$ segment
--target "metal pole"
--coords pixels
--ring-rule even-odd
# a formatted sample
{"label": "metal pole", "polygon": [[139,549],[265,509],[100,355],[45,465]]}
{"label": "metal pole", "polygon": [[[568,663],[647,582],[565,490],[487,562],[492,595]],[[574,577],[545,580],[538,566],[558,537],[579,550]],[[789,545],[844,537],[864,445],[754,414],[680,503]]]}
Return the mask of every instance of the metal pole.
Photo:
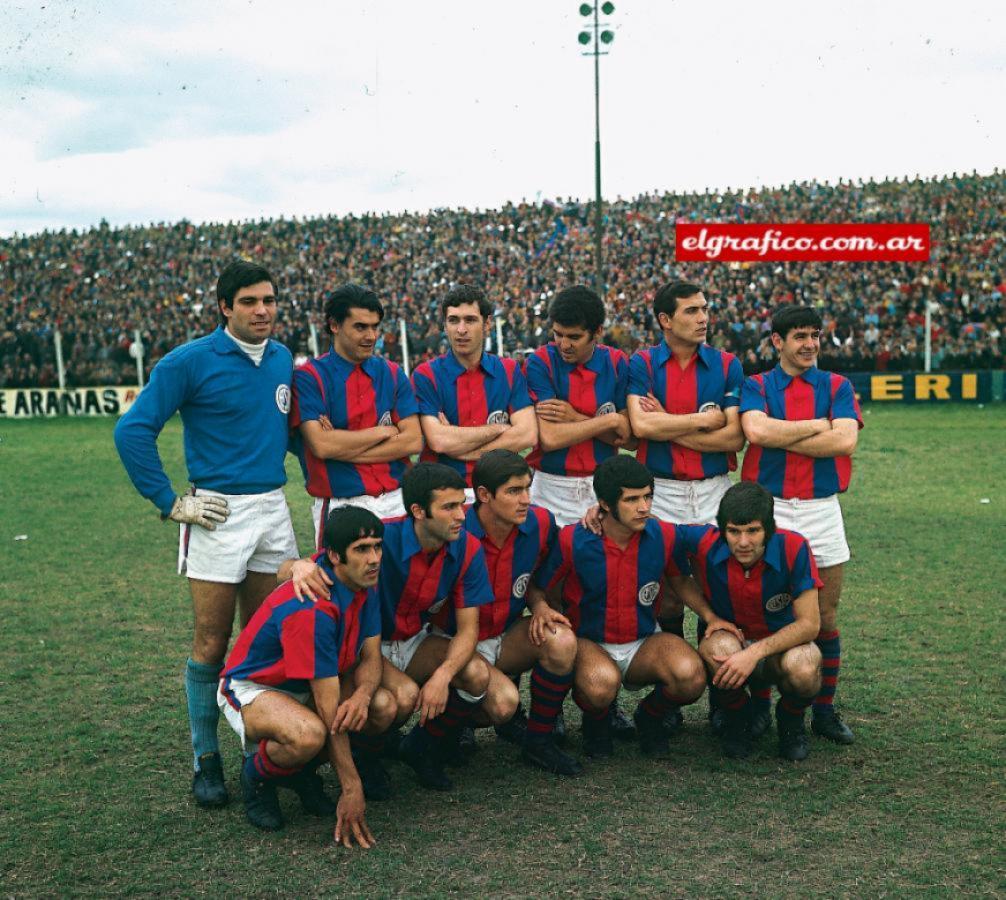
{"label": "metal pole", "polygon": [[313,357],[317,357],[320,356],[318,336],[317,328],[313,322],[309,322],[309,327],[310,331],[309,338],[309,342]]}
{"label": "metal pole", "polygon": [[594,64],[595,86],[595,248],[595,291],[604,300],[602,234],[601,156],[600,143],[599,104],[599,9],[600,3],[595,0],[594,7]]}
{"label": "metal pole", "polygon": [[65,372],[62,348],[61,332],[57,328],[54,332],[54,343],[58,380],[60,391],[65,391],[66,387],[65,382]]}
{"label": "metal pole", "polygon": [[144,346],[142,340],[140,329],[134,329],[134,344],[137,348],[137,352],[135,357],[136,363],[138,385],[141,390],[144,386]]}
{"label": "metal pole", "polygon": [[406,376],[411,376],[406,323],[404,319],[400,319],[399,325],[400,337],[400,342],[402,354],[403,368]]}
{"label": "metal pole", "polygon": [[503,331],[501,318],[498,315],[495,319],[496,349],[497,355],[503,357]]}
{"label": "metal pole", "polygon": [[924,360],[925,358],[924,368],[926,373],[931,372],[932,343],[931,336],[931,329],[932,311],[930,302],[927,301],[925,311],[925,349]]}

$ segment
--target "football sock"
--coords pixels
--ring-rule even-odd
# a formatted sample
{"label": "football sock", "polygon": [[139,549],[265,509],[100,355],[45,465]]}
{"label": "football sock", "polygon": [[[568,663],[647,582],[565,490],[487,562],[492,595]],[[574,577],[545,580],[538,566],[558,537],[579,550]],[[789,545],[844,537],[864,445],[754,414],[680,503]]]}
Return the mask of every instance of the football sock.
{"label": "football sock", "polygon": [[639,706],[643,713],[657,719],[662,719],[672,708],[687,705],[692,701],[685,700],[670,693],[664,687],[657,687],[642,700]]}
{"label": "football sock", "polygon": [[253,782],[264,781],[275,778],[292,775],[299,771],[301,767],[286,768],[278,766],[269,758],[266,747],[268,740],[263,738],[259,743],[257,752],[253,756],[246,758],[244,765],[244,771]]}
{"label": "football sock", "polygon": [[458,728],[465,724],[478,704],[462,698],[456,689],[450,688],[446,707],[443,713],[433,719],[428,719],[422,727],[430,737],[436,740],[442,739],[448,732]]}
{"label": "football sock", "polygon": [[197,663],[190,658],[186,662],[185,687],[194,759],[194,768],[198,771],[198,759],[205,754],[219,752],[217,733],[219,710],[216,698],[221,669],[221,665]]}
{"label": "football sock", "polygon": [[683,631],[684,613],[674,615],[670,615],[665,617],[661,617],[659,621],[660,627],[663,632],[673,634],[680,637],[684,637]]}
{"label": "football sock", "polygon": [[814,698],[803,698],[792,695],[782,693],[776,707],[776,714],[779,719],[784,720],[788,719],[793,720],[803,720],[805,710],[812,702]]}
{"label": "football sock", "polygon": [[589,704],[583,696],[575,689],[573,691],[573,700],[583,713],[585,717],[599,721],[607,718],[609,707],[603,707],[598,709]]}
{"label": "football sock", "polygon": [[572,687],[573,675],[572,671],[564,675],[556,675],[545,668],[538,662],[532,670],[530,690],[531,704],[527,724],[527,732],[529,736],[544,736],[552,732],[566,696]]}
{"label": "football sock", "polygon": [[771,705],[771,687],[763,687],[755,689],[753,687],[750,692],[755,708],[764,709],[768,709]]}
{"label": "football sock", "polygon": [[749,697],[747,691],[743,688],[731,690],[717,689],[719,707],[729,713],[734,713],[742,711],[749,702]]}
{"label": "football sock", "polygon": [[385,743],[385,733],[376,735],[361,733],[352,733],[350,736],[350,742],[353,751],[373,756],[379,756],[383,751]]}
{"label": "football sock", "polygon": [[819,632],[816,642],[822,654],[822,685],[820,691],[814,701],[814,714],[827,713],[832,711],[839,673],[841,652],[839,630],[831,631],[823,631]]}

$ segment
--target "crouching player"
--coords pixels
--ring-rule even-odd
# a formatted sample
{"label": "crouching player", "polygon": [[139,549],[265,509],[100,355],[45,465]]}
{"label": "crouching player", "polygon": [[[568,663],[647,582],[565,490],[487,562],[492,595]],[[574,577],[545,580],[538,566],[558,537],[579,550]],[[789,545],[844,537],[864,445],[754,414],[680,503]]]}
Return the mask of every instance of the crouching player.
{"label": "crouching player", "polygon": [[[240,778],[246,814],[251,824],[268,831],[284,827],[276,787],[288,787],[298,795],[305,810],[316,815],[336,814],[335,841],[347,846],[371,847],[375,841],[366,823],[363,785],[351,753],[349,731],[378,733],[387,729],[396,715],[393,695],[379,687],[382,669],[380,650],[380,608],[376,589],[382,552],[383,525],[375,515],[358,507],[344,507],[331,514],[324,531],[324,554],[316,561],[332,582],[329,600],[299,601],[292,580],[269,595],[240,635],[226,663],[218,694],[218,705],[243,742],[247,754]],[[337,807],[325,795],[316,768],[324,760],[332,763],[343,790]],[[285,562],[281,575],[293,565]]]}
{"label": "crouching player", "polygon": [[[402,476],[402,491],[407,517],[386,522],[380,585],[384,666],[383,683],[397,698],[401,710],[419,709],[419,722],[399,743],[398,758],[413,767],[422,786],[443,792],[454,787],[442,766],[450,748],[478,706],[482,706],[491,722],[504,722],[514,714],[516,693],[488,698],[489,666],[475,652],[479,623],[479,607],[492,601],[484,553],[478,540],[465,531],[465,481],[459,473],[440,463],[419,463]],[[456,625],[454,636],[432,635],[427,625],[431,617],[447,605],[453,609]]]}
{"label": "crouching player", "polygon": [[[583,712],[583,748],[590,757],[607,757],[613,753],[608,709],[621,683],[631,691],[653,686],[634,714],[641,752],[648,757],[662,758],[669,754],[668,735],[662,722],[670,707],[691,704],[703,694],[706,673],[701,658],[681,637],[659,631],[654,610],[659,604],[666,577],[674,590],[687,581],[688,563],[674,525],[650,517],[654,480],[648,469],[629,455],[617,455],[603,462],[594,473],[593,487],[603,512],[602,534],[596,535],[581,524],[564,527],[549,567],[555,570],[548,583],[551,591],[562,581],[562,598],[567,616],[578,638],[573,697]],[[733,628],[714,620],[710,626]]]}
{"label": "crouching player", "polygon": [[725,720],[720,736],[725,756],[736,758],[748,757],[752,749],[751,704],[746,688],[777,684],[781,697],[776,706],[780,757],[798,761],[807,757],[809,749],[803,714],[820,690],[822,655],[814,641],[819,629],[818,591],[822,584],[808,543],[799,533],[775,529],[772,495],[754,481],[733,485],[720,500],[718,526],[680,526],[678,534],[692,561],[692,569],[702,588],[704,599],[694,598],[695,586],[684,599],[704,619],[720,617],[738,625],[744,637],[724,630],[708,630],[698,649],[711,674]]}
{"label": "crouching player", "polygon": [[[477,652],[489,665],[488,696],[496,708],[517,706],[517,689],[509,678],[530,670],[531,709],[522,734],[522,758],[530,764],[557,774],[575,776],[583,772],[580,762],[560,749],[553,739],[554,724],[572,684],[577,642],[566,617],[549,607],[541,593],[526,602],[531,578],[547,560],[560,534],[550,511],[530,504],[531,468],[519,454],[499,448],[480,457],[472,472],[472,483],[477,502],[466,511],[466,530],[481,541],[494,598],[493,603],[480,607]],[[435,622],[448,629],[452,626],[444,610]],[[531,610],[531,617],[523,616],[525,605]],[[498,727],[501,736],[509,734]]]}

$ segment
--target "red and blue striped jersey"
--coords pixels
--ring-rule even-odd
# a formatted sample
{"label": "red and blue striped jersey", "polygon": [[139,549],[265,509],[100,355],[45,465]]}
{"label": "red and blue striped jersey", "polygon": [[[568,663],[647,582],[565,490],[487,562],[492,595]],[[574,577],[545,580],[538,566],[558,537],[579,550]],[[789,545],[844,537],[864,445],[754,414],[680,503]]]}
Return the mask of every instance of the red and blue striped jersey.
{"label": "red and blue striped jersey", "polygon": [[416,635],[446,604],[458,609],[491,604],[493,600],[484,554],[479,540],[463,529],[458,539],[447,543],[432,555],[424,551],[415,532],[413,519],[408,517],[385,520],[379,589],[381,605],[382,635],[383,640],[404,640]]}
{"label": "red and blue striped jersey", "polygon": [[[565,400],[581,414],[592,417],[625,410],[627,401],[628,375],[628,359],[621,350],[598,344],[589,360],[581,365],[572,365],[563,361],[556,344],[550,343],[539,348],[526,360],[526,374],[529,392],[533,402],[554,399]],[[582,477],[592,475],[598,465],[618,451],[615,447],[596,438],[592,438],[569,447],[547,452],[536,446],[527,460],[533,468],[554,475]]]}
{"label": "red and blue striped jersey", "polygon": [[[525,522],[513,528],[503,547],[499,547],[487,536],[474,505],[467,510],[465,529],[480,541],[484,553],[494,600],[479,608],[479,641],[500,635],[523,614],[527,589],[533,575],[547,558],[558,539],[559,531],[553,515],[542,507],[531,505]],[[453,634],[455,630],[453,609],[444,608],[431,620],[448,633]]]}
{"label": "red and blue striped jersey", "polygon": [[[628,393],[641,396],[652,392],[668,414],[687,415],[703,411],[714,406],[724,410],[738,405],[744,376],[740,361],[732,354],[701,344],[686,367],[680,367],[666,341],[654,347],[637,351],[630,360]],[[736,454],[732,452],[699,452],[670,441],[640,440],[636,457],[658,477],[688,481],[708,478],[736,470]]]}
{"label": "red and blue striped jersey", "polygon": [[326,560],[318,562],[333,581],[330,600],[301,601],[296,598],[292,582],[285,582],[267,597],[240,634],[226,662],[222,676],[222,690],[237,709],[240,705],[229,688],[231,679],[248,680],[294,692],[308,691],[310,680],[335,676],[353,666],[358,658],[364,640],[379,633],[379,601],[376,588],[354,593],[337,579]]}
{"label": "red and blue striped jersey", "polygon": [[[342,430],[360,430],[381,425],[392,425],[419,412],[410,382],[398,365],[378,357],[372,357],[355,366],[333,350],[298,367],[293,376],[290,428],[295,429],[303,422],[327,416],[334,428]],[[308,493],[313,496],[341,498],[365,495],[376,496],[397,489],[410,460],[405,458],[387,463],[363,464],[315,457],[300,436],[295,433],[293,445],[300,461]]]}
{"label": "red and blue striped jersey", "polygon": [[627,643],[649,636],[656,631],[656,615],[663,598],[664,578],[688,573],[688,561],[674,524],[650,518],[642,532],[634,534],[624,550],[605,536],[596,535],[578,523],[561,529],[557,546],[541,574],[534,579],[535,585],[545,588],[563,582],[562,596],[566,614],[578,636],[604,643]]}
{"label": "red and blue striped jersey", "polygon": [[[464,369],[451,351],[437,358],[418,365],[412,375],[420,415],[437,416],[442,412],[451,425],[466,427],[508,423],[512,414],[531,405],[525,378],[516,360],[484,352],[479,364],[472,370]],[[470,487],[474,462],[458,460],[423,447],[421,461],[445,463],[463,476]]]}
{"label": "red and blue striped jersey", "polygon": [[[855,419],[861,429],[863,424],[860,408],[851,384],[843,375],[823,371],[814,367],[798,377],[790,376],[778,365],[770,371],[747,378],[743,386],[740,412],[760,411],[775,419],[794,421],[824,418],[832,420],[842,418]],[[758,482],[776,497],[787,499],[811,499],[827,497],[847,490],[851,478],[852,460],[849,456],[817,458],[780,448],[766,448],[751,443],[745,455],[742,468],[742,480]]]}
{"label": "red and blue striped jersey", "polygon": [[716,615],[737,625],[749,640],[760,640],[795,621],[792,602],[806,590],[823,587],[814,558],[805,537],[795,532],[778,529],[768,541],[763,557],[746,571],[730,552],[728,544],[717,528],[711,525],[679,525],[679,540],[687,548],[692,570]]}

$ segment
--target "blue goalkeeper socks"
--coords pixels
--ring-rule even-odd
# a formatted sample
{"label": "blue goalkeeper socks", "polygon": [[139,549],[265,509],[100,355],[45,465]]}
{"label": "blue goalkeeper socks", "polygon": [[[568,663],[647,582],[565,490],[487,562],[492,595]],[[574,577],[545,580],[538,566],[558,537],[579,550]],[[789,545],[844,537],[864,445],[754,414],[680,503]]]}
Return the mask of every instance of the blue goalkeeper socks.
{"label": "blue goalkeeper socks", "polygon": [[198,771],[198,759],[208,753],[219,752],[217,733],[219,710],[216,698],[221,669],[220,665],[198,663],[189,658],[186,665],[185,684],[188,713],[194,757],[194,768]]}

